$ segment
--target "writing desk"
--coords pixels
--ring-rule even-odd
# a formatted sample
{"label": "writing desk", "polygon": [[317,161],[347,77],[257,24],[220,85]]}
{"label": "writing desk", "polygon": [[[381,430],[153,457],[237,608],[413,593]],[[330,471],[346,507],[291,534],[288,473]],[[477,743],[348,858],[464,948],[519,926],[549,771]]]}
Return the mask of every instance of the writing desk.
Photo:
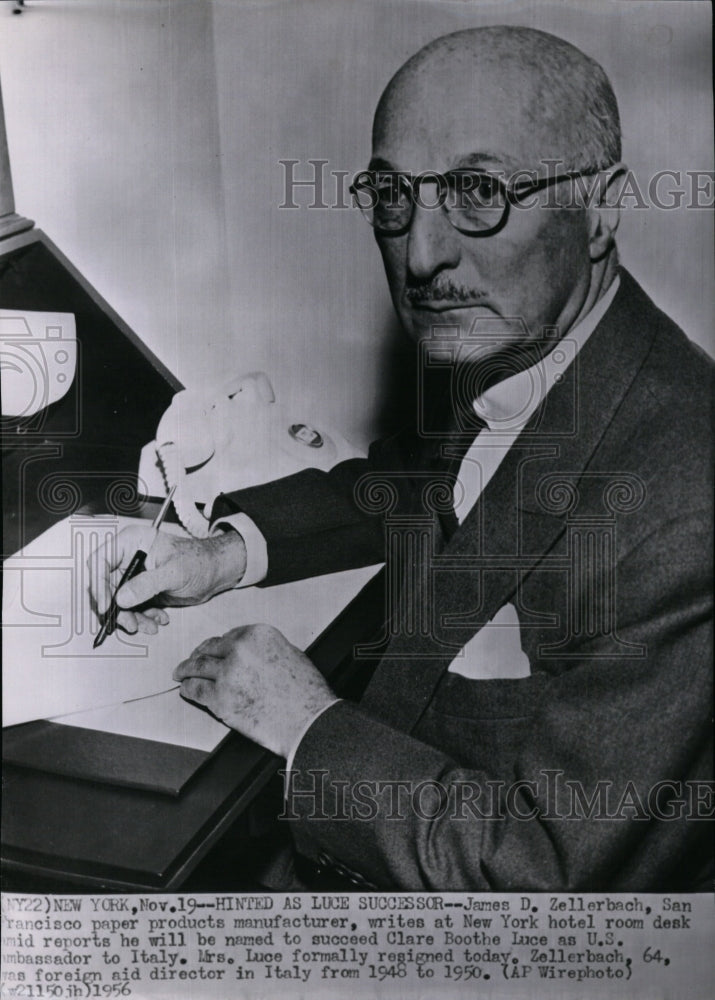
{"label": "writing desk", "polygon": [[[152,437],[160,417],[180,384],[45,235],[24,220],[0,231],[0,302],[5,309],[68,312],[75,317],[78,358],[77,373],[68,395],[34,417],[2,420],[3,498],[3,553],[13,554],[60,519],[87,508],[90,513],[130,514],[141,446]],[[231,832],[283,762],[233,733],[177,797],[52,774],[5,763],[2,841],[2,865],[7,887],[20,890],[38,881],[56,889],[172,890],[180,887],[227,830]],[[352,663],[352,644],[370,637],[382,622],[382,586],[374,580],[308,650],[339,692],[349,679],[367,673],[367,663]]]}
{"label": "writing desk", "polygon": [[[240,819],[285,762],[233,732],[178,797],[60,776],[11,765],[5,765],[2,843],[2,865],[10,888],[21,890],[24,877],[45,880],[48,888],[69,891],[78,888],[141,891],[178,890],[224,834]],[[312,645],[307,652],[340,694],[354,686],[362,687],[374,663],[352,658],[353,644],[371,639],[381,624],[384,612],[384,575],[379,572]],[[240,824],[235,836],[248,838],[248,830]]]}

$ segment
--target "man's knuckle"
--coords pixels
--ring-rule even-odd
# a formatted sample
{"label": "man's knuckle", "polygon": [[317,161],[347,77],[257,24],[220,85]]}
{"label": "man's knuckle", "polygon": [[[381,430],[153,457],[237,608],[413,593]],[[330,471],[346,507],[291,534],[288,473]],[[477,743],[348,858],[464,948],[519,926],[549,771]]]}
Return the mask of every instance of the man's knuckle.
{"label": "man's knuckle", "polygon": [[204,700],[206,689],[206,682],[199,678],[192,677],[184,681],[183,685],[186,695],[193,700],[200,701]]}
{"label": "man's knuckle", "polygon": [[267,623],[261,622],[253,624],[250,628],[251,638],[263,640],[271,640],[278,634],[278,630],[273,626]]}

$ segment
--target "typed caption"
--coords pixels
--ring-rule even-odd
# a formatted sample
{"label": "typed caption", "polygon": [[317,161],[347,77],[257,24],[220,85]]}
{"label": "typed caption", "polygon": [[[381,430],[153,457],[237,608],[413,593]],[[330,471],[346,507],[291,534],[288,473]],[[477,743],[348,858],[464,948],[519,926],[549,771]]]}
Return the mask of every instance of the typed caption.
{"label": "typed caption", "polygon": [[473,995],[476,987],[482,997],[604,996],[701,998],[709,994],[712,977],[713,898],[709,895],[601,894],[355,894],[140,895],[4,896],[2,910],[2,997],[46,998],[167,997],[201,998],[336,995],[408,996]]}

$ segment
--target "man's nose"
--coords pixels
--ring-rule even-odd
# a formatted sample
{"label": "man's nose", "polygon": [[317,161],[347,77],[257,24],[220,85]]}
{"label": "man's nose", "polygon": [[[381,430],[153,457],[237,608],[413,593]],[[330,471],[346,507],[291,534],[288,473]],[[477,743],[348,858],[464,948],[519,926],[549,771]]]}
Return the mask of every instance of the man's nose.
{"label": "man's nose", "polygon": [[407,243],[407,270],[414,280],[424,282],[442,270],[456,267],[459,262],[461,253],[459,235],[447,218],[444,209],[435,204],[436,199],[431,191],[425,193],[414,207]]}

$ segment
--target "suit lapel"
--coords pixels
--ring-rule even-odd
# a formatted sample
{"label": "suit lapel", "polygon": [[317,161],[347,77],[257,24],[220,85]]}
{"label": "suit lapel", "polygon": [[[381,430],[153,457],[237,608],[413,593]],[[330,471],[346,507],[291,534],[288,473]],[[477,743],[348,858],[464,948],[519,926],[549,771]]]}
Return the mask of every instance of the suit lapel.
{"label": "suit lapel", "polygon": [[429,565],[410,575],[409,593],[402,595],[401,609],[414,603],[431,609],[431,628],[416,632],[393,624],[393,635],[362,701],[365,707],[397,728],[410,732],[420,719],[446,669],[466,642],[507,603],[536,564],[551,550],[567,526],[560,493],[577,484],[618,411],[652,344],[654,307],[626,271],[621,273],[621,285],[612,305],[559,384],[555,385],[520,435],[462,525],[441,553],[436,543],[426,555]]}

